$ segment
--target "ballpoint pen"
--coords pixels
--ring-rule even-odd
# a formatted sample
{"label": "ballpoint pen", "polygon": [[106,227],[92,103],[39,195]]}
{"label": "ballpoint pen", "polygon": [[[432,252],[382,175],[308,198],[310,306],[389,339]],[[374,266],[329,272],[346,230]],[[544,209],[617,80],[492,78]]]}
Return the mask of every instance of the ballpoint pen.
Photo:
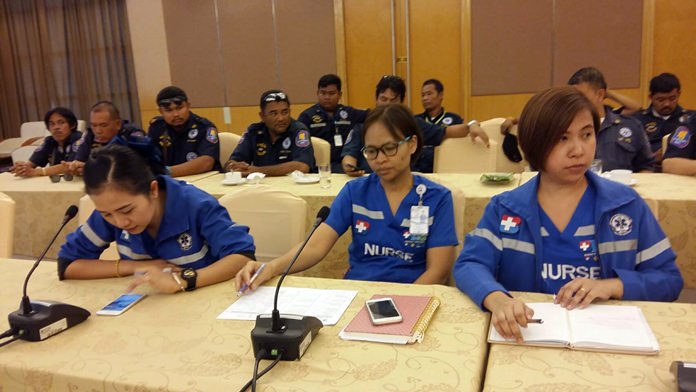
{"label": "ballpoint pen", "polygon": [[241,296],[244,292],[248,290],[250,285],[252,284],[265,268],[268,264],[262,264],[254,273],[251,277],[248,284],[246,283],[242,285],[242,286],[237,293],[238,296]]}

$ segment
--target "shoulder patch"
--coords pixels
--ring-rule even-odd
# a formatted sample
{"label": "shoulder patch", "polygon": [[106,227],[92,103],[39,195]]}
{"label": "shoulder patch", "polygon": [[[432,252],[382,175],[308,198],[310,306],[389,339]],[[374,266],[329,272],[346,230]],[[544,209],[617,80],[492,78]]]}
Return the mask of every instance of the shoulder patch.
{"label": "shoulder patch", "polygon": [[211,127],[207,129],[206,134],[206,140],[213,144],[219,143],[218,142],[218,135],[217,130],[213,127]]}
{"label": "shoulder patch", "polygon": [[674,131],[673,135],[670,140],[670,144],[678,148],[683,149],[689,144],[691,136],[691,132],[688,128],[684,126],[680,126]]}
{"label": "shoulder patch", "polygon": [[303,129],[299,130],[296,136],[295,141],[296,146],[300,148],[305,148],[309,146],[310,144],[310,135],[308,131]]}

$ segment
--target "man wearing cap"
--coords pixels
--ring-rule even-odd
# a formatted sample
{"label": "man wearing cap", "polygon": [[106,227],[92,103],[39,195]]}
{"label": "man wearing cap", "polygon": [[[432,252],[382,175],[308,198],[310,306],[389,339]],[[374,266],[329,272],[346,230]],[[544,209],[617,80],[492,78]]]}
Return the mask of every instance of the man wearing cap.
{"label": "man wearing cap", "polygon": [[595,107],[601,120],[600,129],[596,130],[596,158],[601,159],[603,170],[608,171],[619,169],[625,169],[637,172],[652,172],[654,159],[647,136],[640,123],[633,118],[618,114],[609,107],[603,104],[606,97],[607,84],[602,74],[598,69],[591,67],[585,67],[575,72],[568,81],[569,85],[573,86],[585,95]]}
{"label": "man wearing cap", "polygon": [[428,79],[423,83],[421,91],[421,101],[425,112],[416,115],[428,123],[440,125],[446,127],[451,125],[462,124],[463,120],[459,115],[450,112],[446,112],[442,104],[444,97],[444,86],[438,79]]}
{"label": "man wearing cap", "polygon": [[304,124],[291,118],[289,97],[285,93],[279,90],[270,90],[263,93],[260,100],[260,117],[262,121],[249,126],[225,166],[225,171],[239,171],[244,176],[254,172],[259,172],[271,176],[281,176],[297,170],[305,173],[309,172],[314,165],[314,155],[309,132]]}
{"label": "man wearing cap", "polygon": [[355,124],[362,123],[365,119],[367,111],[339,104],[342,94],[342,80],[335,74],[326,74],[319,79],[317,93],[318,102],[301,113],[298,120],[308,127],[312,136],[322,138],[331,145],[331,172],[336,173],[343,173],[341,162],[341,153],[348,134]]}
{"label": "man wearing cap", "polygon": [[119,137],[125,142],[131,137],[144,136],[145,132],[136,126],[121,119],[119,110],[111,101],[99,101],[93,105],[90,111],[90,126],[78,142],[77,152],[75,153],[74,160],[68,163],[68,173],[81,175],[85,162],[89,159],[90,154],[103,146],[107,145]]}
{"label": "man wearing cap", "polygon": [[178,177],[202,173],[212,170],[220,170],[221,167],[219,161],[220,148],[216,126],[210,121],[191,112],[187,95],[180,87],[170,86],[159,91],[156,99],[159,111],[161,115],[152,119],[149,127],[148,134],[153,144],[161,150],[164,163],[169,169],[171,176]]}

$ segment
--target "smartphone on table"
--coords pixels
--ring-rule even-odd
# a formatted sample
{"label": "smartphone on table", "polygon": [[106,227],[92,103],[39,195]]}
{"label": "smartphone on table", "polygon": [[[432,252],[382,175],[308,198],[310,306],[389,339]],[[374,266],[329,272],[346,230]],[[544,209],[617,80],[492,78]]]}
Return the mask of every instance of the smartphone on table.
{"label": "smartphone on table", "polygon": [[380,298],[366,301],[366,307],[370,316],[370,318],[373,324],[379,325],[402,322],[403,320],[402,316],[392,298]]}
{"label": "smartphone on table", "polygon": [[146,294],[140,294],[129,293],[121,295],[110,303],[103,307],[103,308],[96,312],[97,315],[116,316],[121,314],[132,307],[146,296]]}

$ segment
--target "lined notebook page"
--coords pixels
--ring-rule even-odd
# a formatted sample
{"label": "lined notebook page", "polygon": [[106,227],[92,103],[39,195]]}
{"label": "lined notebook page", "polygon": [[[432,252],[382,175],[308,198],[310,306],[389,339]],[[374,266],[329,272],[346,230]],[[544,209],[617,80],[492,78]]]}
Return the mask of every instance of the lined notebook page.
{"label": "lined notebook page", "polygon": [[646,321],[640,308],[633,306],[591,305],[584,309],[575,309],[568,312],[569,316],[571,331],[574,343],[581,346],[595,346],[599,344],[606,347],[639,347],[660,349]]}
{"label": "lined notebook page", "polygon": [[[520,328],[525,342],[557,342],[565,344],[569,343],[570,339],[568,327],[568,322],[565,309],[554,303],[527,303],[527,305],[534,310],[533,318],[544,320],[543,324],[528,324],[528,328]],[[489,338],[489,341],[507,341],[495,329],[491,322]],[[507,339],[511,342],[515,339]]]}
{"label": "lined notebook page", "polygon": [[353,332],[411,336],[414,327],[420,316],[430,301],[430,296],[375,295],[369,299],[392,298],[395,302],[398,309],[402,315],[403,321],[399,323],[380,325],[374,325],[371,320],[365,305],[364,305],[345,329],[346,332]]}

